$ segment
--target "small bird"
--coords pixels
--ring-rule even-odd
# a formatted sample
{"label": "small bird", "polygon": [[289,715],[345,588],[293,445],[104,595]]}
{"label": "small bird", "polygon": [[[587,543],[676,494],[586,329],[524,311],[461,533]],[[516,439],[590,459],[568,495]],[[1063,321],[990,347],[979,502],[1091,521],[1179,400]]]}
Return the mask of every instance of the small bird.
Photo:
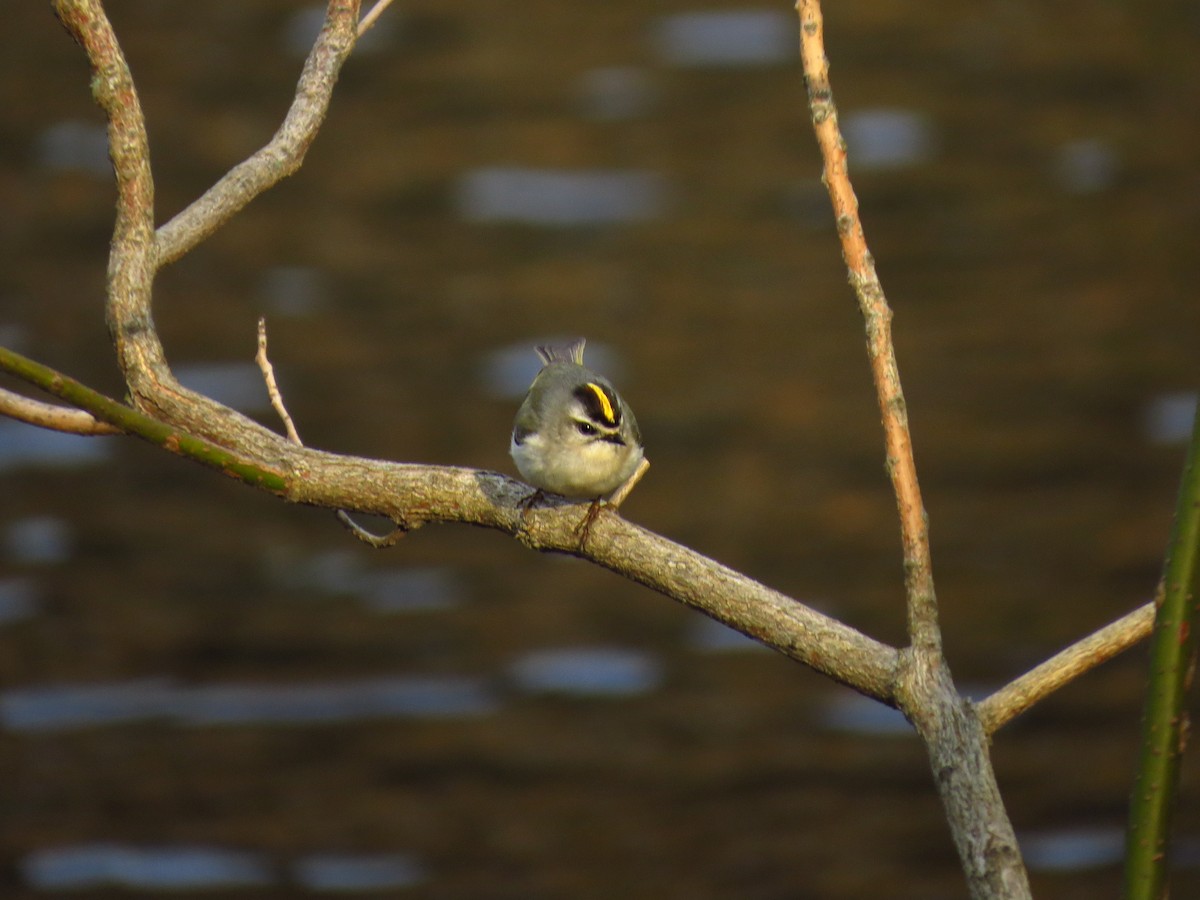
{"label": "small bird", "polygon": [[648,466],[636,417],[610,382],[582,365],[585,340],[581,338],[564,347],[538,346],[536,350],[543,363],[516,415],[509,451],[521,476],[539,490],[581,500],[606,498],[611,506],[619,505]]}

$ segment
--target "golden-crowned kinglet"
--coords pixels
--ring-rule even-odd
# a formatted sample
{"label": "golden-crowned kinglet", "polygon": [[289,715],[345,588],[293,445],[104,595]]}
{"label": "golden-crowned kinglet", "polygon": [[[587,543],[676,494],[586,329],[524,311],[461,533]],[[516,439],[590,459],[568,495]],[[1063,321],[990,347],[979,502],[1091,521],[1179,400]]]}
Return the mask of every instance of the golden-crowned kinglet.
{"label": "golden-crowned kinglet", "polygon": [[641,435],[633,413],[609,381],[583,366],[584,338],[563,347],[537,346],[543,366],[533,381],[515,419],[510,446],[511,455],[522,477],[538,489],[576,499],[595,499],[613,494],[645,468]]}

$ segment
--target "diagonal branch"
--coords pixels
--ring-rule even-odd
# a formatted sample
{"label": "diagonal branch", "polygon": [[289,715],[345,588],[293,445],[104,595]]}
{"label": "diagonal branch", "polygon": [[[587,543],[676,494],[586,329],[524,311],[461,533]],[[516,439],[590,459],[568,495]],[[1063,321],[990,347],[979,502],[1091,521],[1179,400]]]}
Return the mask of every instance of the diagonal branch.
{"label": "diagonal branch", "polygon": [[991,734],[1047,696],[1083,674],[1140,642],[1150,633],[1154,619],[1154,603],[1148,603],[1105,627],[1071,645],[978,703],[977,711],[986,732]]}
{"label": "diagonal branch", "polygon": [[906,408],[891,337],[892,315],[867,246],[856,197],[848,175],[845,141],[840,130],[823,42],[823,19],[818,1],[801,0],[796,4],[801,16],[801,51],[813,124],[824,163],[823,179],[831,198],[843,255],[865,324],[868,351],[885,433],[887,470],[891,478],[899,512],[908,603],[908,627],[911,642],[916,649],[940,655],[941,642],[929,547],[927,522],[916,472]]}
{"label": "diagonal branch", "polygon": [[267,144],[231,170],[199,198],[159,229],[156,265],[163,266],[180,258],[213,233],[257,196],[299,169],[325,118],[340,69],[354,47],[359,6],[358,0],[331,0],[321,32],[306,61],[293,102],[282,124]]}
{"label": "diagonal branch", "polygon": [[278,494],[283,493],[286,482],[283,472],[243,457],[227,448],[187,433],[176,427],[151,417],[102,394],[65,375],[0,346],[0,371],[6,371],[90,413],[94,418],[118,431],[139,437],[167,451],[193,460],[253,486]]}
{"label": "diagonal branch", "polygon": [[150,226],[152,192],[144,127],[128,70],[98,0],[58,0],[63,18],[76,36],[102,35],[103,40],[81,39],[98,78],[121,88],[106,87],[102,104],[109,117],[114,163],[139,177],[120,179],[121,198],[141,230],[119,229],[113,244],[114,265],[127,275],[110,281],[107,310],[136,410],[132,410],[9,351],[0,352],[0,363],[51,392],[140,437],[167,443],[167,448],[212,465],[208,451],[215,441],[230,457],[218,464],[227,474],[266,473],[258,485],[297,503],[386,515],[407,532],[427,522],[464,522],[505,530],[535,549],[563,551],[586,558],[687,604],[870,696],[892,703],[898,652],[682,546],[627,523],[610,509],[594,522],[585,548],[578,539],[578,508],[568,503],[530,510],[521,504],[529,488],[500,474],[460,468],[406,465],[338,456],[298,446],[230,409],[178,386],[167,369],[148,309],[155,266],[182,253],[300,161],[323,116],[338,68],[352,46],[358,4],[349,0],[330,1],[326,25],[307,65],[290,114],[272,143],[239,167],[161,231],[158,253]]}
{"label": "diagonal branch", "polygon": [[588,504],[561,503],[529,510],[522,502],[529,494],[528,486],[498,473],[457,467],[402,464],[344,456],[309,449],[268,431],[274,442],[265,459],[256,458],[257,438],[248,442],[235,424],[220,447],[106,397],[64,375],[0,347],[0,367],[138,437],[295,503],[388,516],[405,532],[429,523],[459,522],[501,530],[537,550],[565,552],[593,562],[704,613],[868,696],[892,704],[898,651],[694,551],[626,521],[607,507],[593,522],[585,546],[581,544],[577,528]]}
{"label": "diagonal branch", "polygon": [[357,29],[357,37],[361,38],[375,23],[391,4],[394,0],[378,0],[370,11],[365,15],[359,23]]}

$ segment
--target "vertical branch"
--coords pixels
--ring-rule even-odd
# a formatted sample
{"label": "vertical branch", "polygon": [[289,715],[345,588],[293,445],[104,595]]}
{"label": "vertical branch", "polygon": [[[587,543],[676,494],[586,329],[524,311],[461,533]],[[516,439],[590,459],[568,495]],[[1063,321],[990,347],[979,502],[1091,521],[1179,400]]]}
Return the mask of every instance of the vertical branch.
{"label": "vertical branch", "polygon": [[848,174],[845,143],[838,124],[823,41],[823,20],[819,2],[800,0],[797,4],[801,22],[801,50],[812,119],[824,163],[823,179],[830,196],[849,278],[864,318],[868,352],[885,433],[887,470],[891,479],[898,506],[905,568],[909,638],[915,650],[940,655],[941,643],[925,513],[916,472],[906,408],[891,338],[891,313],[867,246],[856,199]]}
{"label": "vertical branch", "polygon": [[1156,612],[1151,650],[1151,667],[1143,716],[1141,752],[1133,790],[1128,833],[1125,876],[1126,896],[1130,900],[1154,900],[1166,896],[1171,820],[1182,754],[1185,748],[1189,727],[1185,702],[1194,667],[1193,629],[1200,585],[1200,413],[1198,409],[1182,480],[1163,578],[1156,599]]}
{"label": "vertical branch", "polygon": [[1016,900],[1031,897],[1028,880],[990,761],[986,733],[974,708],[959,696],[943,658],[929,548],[927,523],[917,478],[905,406],[891,336],[891,314],[867,246],[847,168],[845,143],[838,125],[823,42],[823,21],[819,0],[797,0],[801,29],[801,52],[814,127],[824,163],[824,180],[831,198],[849,278],[864,318],[868,352],[884,426],[888,470],[897,501],[903,547],[910,646],[903,654],[896,685],[896,701],[915,726],[924,744],[972,898],[979,900]]}
{"label": "vertical branch", "polygon": [[92,89],[94,98],[108,119],[108,142],[118,190],[116,218],[109,261],[106,317],[123,372],[136,396],[135,378],[140,374],[170,377],[151,317],[151,295],[155,268],[154,189],[144,117],[129,68],[112,27],[99,0],[56,0],[55,12],[74,39],[82,46],[93,69]]}

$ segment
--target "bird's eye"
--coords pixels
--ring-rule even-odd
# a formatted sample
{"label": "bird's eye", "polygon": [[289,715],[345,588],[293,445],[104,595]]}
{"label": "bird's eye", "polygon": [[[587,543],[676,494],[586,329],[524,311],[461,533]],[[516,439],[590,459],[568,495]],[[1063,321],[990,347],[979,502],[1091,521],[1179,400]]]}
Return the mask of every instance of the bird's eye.
{"label": "bird's eye", "polygon": [[582,435],[589,436],[595,435],[597,432],[597,428],[593,425],[587,422],[579,421],[576,424],[577,429]]}

